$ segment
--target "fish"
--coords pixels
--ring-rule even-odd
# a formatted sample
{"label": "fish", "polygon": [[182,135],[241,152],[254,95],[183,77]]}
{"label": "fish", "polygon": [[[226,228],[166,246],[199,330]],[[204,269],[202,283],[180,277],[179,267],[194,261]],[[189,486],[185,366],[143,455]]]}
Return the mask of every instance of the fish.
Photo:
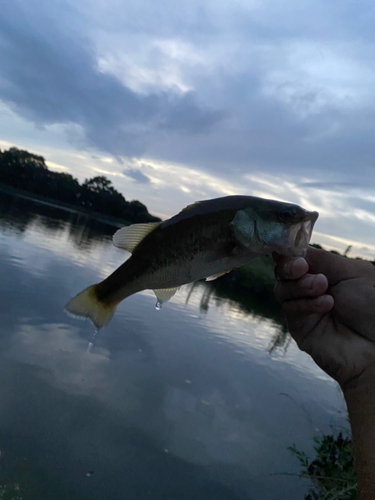
{"label": "fish", "polygon": [[253,196],[234,195],[197,202],[188,206],[176,215],[165,221],[129,225],[118,230],[113,237],[113,244],[133,254],[124,263],[102,282],[90,286],[71,299],[65,307],[65,312],[74,317],[90,319],[97,330],[108,324],[111,320],[119,303],[131,295],[146,289],[154,290],[157,299],[156,308],[160,309],[163,303],[171,299],[182,285],[202,279],[212,280],[261,256],[269,254],[275,251],[283,255],[304,256],[308,247],[314,225],[319,215],[317,211],[308,211],[297,205]]}

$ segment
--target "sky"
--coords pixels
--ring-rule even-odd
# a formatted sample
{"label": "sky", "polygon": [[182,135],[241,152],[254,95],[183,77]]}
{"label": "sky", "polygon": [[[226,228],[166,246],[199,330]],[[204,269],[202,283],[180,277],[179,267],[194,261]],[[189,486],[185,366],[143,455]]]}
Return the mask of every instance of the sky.
{"label": "sky", "polygon": [[137,199],[146,204],[151,213],[167,219],[194,201],[234,194],[246,194],[292,202],[321,213],[311,241],[341,251],[352,244],[351,255],[375,259],[375,20],[374,1],[280,0],[126,0],[2,0],[0,25],[0,148],[18,147],[44,156],[50,169],[68,172],[82,181],[96,175],[106,175],[127,200]]}

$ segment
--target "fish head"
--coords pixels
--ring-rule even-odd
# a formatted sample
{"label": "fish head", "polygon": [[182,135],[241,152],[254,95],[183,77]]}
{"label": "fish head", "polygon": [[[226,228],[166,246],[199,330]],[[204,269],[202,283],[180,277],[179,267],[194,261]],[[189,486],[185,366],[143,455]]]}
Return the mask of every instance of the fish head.
{"label": "fish head", "polygon": [[297,205],[270,200],[259,199],[249,207],[238,211],[231,224],[237,239],[250,250],[260,254],[266,254],[275,251],[283,255],[296,256],[304,256],[308,247],[314,226],[319,214],[314,211],[308,211]]}
{"label": "fish head", "polygon": [[297,205],[288,205],[276,212],[279,220],[279,224],[283,225],[283,236],[278,242],[276,237],[272,242],[275,246],[274,250],[275,250],[282,254],[293,256],[305,256],[311,237],[313,229],[319,215],[317,211],[308,211]]}

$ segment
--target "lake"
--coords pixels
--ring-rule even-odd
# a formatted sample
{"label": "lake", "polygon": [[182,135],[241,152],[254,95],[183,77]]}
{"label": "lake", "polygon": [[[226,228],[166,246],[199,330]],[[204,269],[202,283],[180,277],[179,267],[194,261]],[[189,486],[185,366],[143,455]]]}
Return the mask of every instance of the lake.
{"label": "lake", "polygon": [[282,326],[254,311],[250,313],[233,299],[220,297],[212,283],[187,284],[159,311],[155,309],[156,298],[150,290],[130,297],[121,303],[111,323],[96,335],[91,323],[70,318],[62,312],[69,299],[84,288],[104,278],[121,264],[129,254],[112,246],[111,236],[117,228],[76,213],[0,194],[0,451],[0,484],[19,484],[22,500],[147,500],[302,500],[310,484],[298,477],[299,463],[287,448],[292,445],[313,455],[313,437],[348,427],[344,402],[339,387],[291,342],[275,343]]}

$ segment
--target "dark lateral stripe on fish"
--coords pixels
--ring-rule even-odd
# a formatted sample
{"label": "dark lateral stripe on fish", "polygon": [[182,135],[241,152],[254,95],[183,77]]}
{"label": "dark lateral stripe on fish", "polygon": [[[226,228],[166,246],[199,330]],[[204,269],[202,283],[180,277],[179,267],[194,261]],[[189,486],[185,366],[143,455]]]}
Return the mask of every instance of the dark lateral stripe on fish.
{"label": "dark lateral stripe on fish", "polygon": [[196,215],[203,215],[228,210],[239,210],[247,208],[250,204],[258,202],[264,203],[265,199],[251,196],[234,195],[221,198],[206,200],[193,204],[191,208],[182,210],[180,213],[161,223],[162,228],[166,227],[182,220],[187,219]]}
{"label": "dark lateral stripe on fish", "polygon": [[253,196],[239,195],[232,195],[230,196],[200,201],[188,206],[176,215],[160,224],[161,228],[167,227],[183,220],[199,215],[206,215],[212,213],[218,213],[231,210],[235,212],[239,210],[243,210],[251,207],[257,211],[262,207],[274,204],[275,208],[287,205],[300,208],[296,204],[282,202],[277,200],[267,199]]}

